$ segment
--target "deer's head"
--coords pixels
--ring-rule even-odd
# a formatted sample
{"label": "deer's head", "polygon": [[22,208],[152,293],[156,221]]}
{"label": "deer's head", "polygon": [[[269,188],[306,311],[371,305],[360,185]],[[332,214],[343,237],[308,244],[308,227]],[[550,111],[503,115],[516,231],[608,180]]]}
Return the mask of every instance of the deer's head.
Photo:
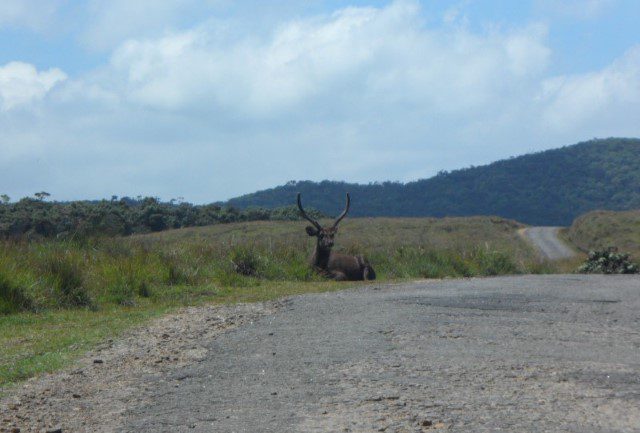
{"label": "deer's head", "polygon": [[298,192],[297,199],[297,204],[302,216],[310,222],[314,226],[307,226],[306,231],[308,235],[317,237],[318,246],[323,249],[329,249],[333,247],[335,235],[337,232],[339,223],[346,215],[349,209],[350,203],[350,197],[348,193],[346,195],[346,206],[344,210],[336,220],[332,226],[327,227],[323,227],[315,220],[308,215],[304,210],[301,203],[301,194]]}

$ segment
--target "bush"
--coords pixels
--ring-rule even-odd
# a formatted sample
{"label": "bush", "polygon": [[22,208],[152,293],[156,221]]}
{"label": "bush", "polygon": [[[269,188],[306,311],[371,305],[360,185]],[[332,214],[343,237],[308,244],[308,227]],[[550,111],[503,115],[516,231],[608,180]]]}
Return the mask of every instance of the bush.
{"label": "bush", "polygon": [[630,261],[629,254],[618,252],[616,247],[611,247],[601,250],[590,251],[586,262],[578,268],[578,272],[583,273],[620,274],[634,274],[640,272],[638,265]]}

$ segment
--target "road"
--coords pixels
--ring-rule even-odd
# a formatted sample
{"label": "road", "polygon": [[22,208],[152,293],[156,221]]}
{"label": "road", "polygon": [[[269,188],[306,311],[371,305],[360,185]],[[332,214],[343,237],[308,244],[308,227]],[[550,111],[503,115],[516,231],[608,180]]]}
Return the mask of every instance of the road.
{"label": "road", "polygon": [[530,227],[522,229],[521,233],[526,239],[530,241],[539,252],[542,257],[549,260],[556,260],[574,257],[575,252],[564,243],[558,236],[558,233],[561,227],[544,227]]}
{"label": "road", "polygon": [[[640,424],[640,279],[636,276],[550,275],[427,281],[293,297],[256,315],[245,307],[235,318],[244,321],[219,333],[208,333],[216,323],[228,322],[214,309],[204,311],[193,309],[179,317],[164,319],[173,328],[156,327],[121,346],[129,348],[137,341],[152,340],[152,345],[137,348],[120,363],[107,350],[99,355],[105,364],[88,363],[54,383],[31,384],[16,411],[24,431],[31,431],[24,419],[37,412],[41,421],[62,426],[63,431],[124,432],[420,432],[436,431],[477,432],[501,431],[528,432],[639,432]],[[147,352],[167,344],[165,353],[175,353],[170,344],[187,338],[179,356],[190,356],[170,366],[171,359],[160,351],[133,376],[127,374]],[[71,398],[72,391],[82,398]]]}

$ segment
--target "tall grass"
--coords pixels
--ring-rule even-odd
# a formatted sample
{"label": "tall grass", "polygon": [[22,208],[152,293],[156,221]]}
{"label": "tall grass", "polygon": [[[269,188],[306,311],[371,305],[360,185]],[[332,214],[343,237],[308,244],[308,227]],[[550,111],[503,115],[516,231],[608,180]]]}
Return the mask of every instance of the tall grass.
{"label": "tall grass", "polygon": [[8,314],[31,309],[33,304],[32,300],[26,295],[26,291],[16,280],[12,278],[10,273],[5,270],[0,270],[0,314]]}
{"label": "tall grass", "polygon": [[[298,223],[238,223],[208,228],[180,230],[153,235],[86,240],[3,243],[0,258],[0,311],[7,313],[24,310],[40,310],[60,308],[99,308],[109,305],[131,306],[146,300],[153,302],[199,292],[205,286],[207,293],[241,287],[259,286],[263,281],[282,281],[305,282],[322,280],[310,268],[307,262],[315,241],[304,234],[302,225]],[[433,219],[364,220],[351,221],[343,227],[335,250],[366,255],[374,266],[379,279],[487,276],[528,272],[534,262],[528,248],[514,232],[520,225],[506,220],[487,218]]]}
{"label": "tall grass", "polygon": [[[304,233],[304,222],[255,222],[166,231],[156,234],[123,238],[77,239],[70,241],[21,242],[0,242],[0,393],[3,385],[64,366],[78,354],[105,338],[112,338],[127,327],[162,313],[175,306],[203,302],[251,302],[268,300],[287,295],[339,289],[344,283],[327,282],[311,271],[307,261],[315,242]],[[551,271],[552,266],[540,266],[534,252],[515,232],[521,225],[507,220],[480,217],[476,218],[414,219],[364,219],[343,221],[336,247],[337,251],[367,255],[380,279],[460,277],[525,272],[535,266],[542,272]]]}

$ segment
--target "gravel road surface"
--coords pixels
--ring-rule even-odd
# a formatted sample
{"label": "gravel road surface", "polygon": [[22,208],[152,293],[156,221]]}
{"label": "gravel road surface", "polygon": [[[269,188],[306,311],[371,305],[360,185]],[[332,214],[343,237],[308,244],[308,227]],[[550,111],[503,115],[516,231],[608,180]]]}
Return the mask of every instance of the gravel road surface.
{"label": "gravel road surface", "polygon": [[[182,343],[194,352],[185,362],[146,363],[144,368],[131,377],[108,351],[102,353],[104,364],[85,364],[80,375],[69,375],[64,384],[72,387],[51,397],[40,395],[42,387],[32,382],[29,393],[21,393],[15,413],[36,413],[64,431],[171,432],[423,432],[435,430],[469,432],[502,431],[525,432],[640,432],[640,279],[636,276],[549,275],[417,282],[295,297],[257,310],[247,307],[231,321],[235,325],[219,332],[207,332],[207,314],[220,318],[220,312],[214,309],[165,319],[166,324],[198,318],[191,327],[179,326],[159,339],[169,345],[196,332],[195,340]],[[98,392],[78,391],[83,397],[72,399],[71,391],[84,385],[72,381],[87,375]],[[118,373],[105,382],[99,379],[113,369]],[[219,327],[229,319],[211,321]],[[33,426],[23,420],[24,432]],[[164,331],[156,325],[152,334]],[[144,349],[136,351],[144,359]]]}
{"label": "gravel road surface", "polygon": [[532,243],[540,253],[543,258],[550,260],[555,260],[559,259],[570,258],[574,256],[575,252],[564,243],[558,236],[558,233],[561,227],[531,227],[522,229],[522,235]]}

